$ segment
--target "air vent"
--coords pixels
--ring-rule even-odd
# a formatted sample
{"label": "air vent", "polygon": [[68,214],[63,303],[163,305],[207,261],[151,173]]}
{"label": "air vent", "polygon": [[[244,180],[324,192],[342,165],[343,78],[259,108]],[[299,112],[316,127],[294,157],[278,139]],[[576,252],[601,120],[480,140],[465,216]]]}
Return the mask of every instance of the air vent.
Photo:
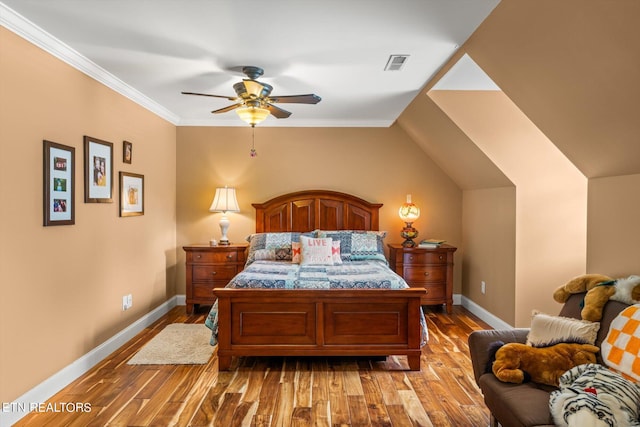
{"label": "air vent", "polygon": [[400,71],[405,65],[409,55],[390,55],[389,59],[385,67],[385,71]]}

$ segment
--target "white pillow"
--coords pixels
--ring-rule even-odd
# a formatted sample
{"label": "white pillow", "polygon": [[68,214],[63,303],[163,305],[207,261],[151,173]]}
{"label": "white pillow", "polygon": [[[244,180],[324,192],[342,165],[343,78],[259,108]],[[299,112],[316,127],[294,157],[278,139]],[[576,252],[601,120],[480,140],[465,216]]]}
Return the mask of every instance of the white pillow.
{"label": "white pillow", "polygon": [[304,236],[300,236],[301,250],[301,254],[300,265],[332,265],[333,263],[332,249],[333,247],[331,238],[311,238]]}
{"label": "white pillow", "polygon": [[552,316],[537,311],[533,311],[530,331],[527,337],[527,344],[536,347],[544,347],[562,342],[576,342],[594,345],[601,323],[558,316]]}

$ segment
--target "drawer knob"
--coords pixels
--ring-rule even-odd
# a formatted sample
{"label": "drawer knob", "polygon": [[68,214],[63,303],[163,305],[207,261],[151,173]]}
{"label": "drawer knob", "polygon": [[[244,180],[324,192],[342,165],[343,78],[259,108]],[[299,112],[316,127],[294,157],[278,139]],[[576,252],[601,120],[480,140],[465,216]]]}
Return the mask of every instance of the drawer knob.
{"label": "drawer knob", "polygon": [[227,259],[232,259],[233,257],[233,255],[232,254],[228,254],[227,257]]}
{"label": "drawer knob", "polygon": [[197,257],[195,258],[199,259],[203,256],[199,254],[195,256]]}
{"label": "drawer knob", "polygon": [[443,260],[443,256],[441,254],[439,257],[440,260]]}
{"label": "drawer knob", "polygon": [[426,276],[429,276],[430,273],[428,272],[424,272],[425,277]]}
{"label": "drawer knob", "polygon": [[427,289],[425,289],[425,294],[428,294],[429,292],[429,290]]}
{"label": "drawer knob", "polygon": [[409,260],[412,261],[413,261],[414,257],[413,259],[413,256],[409,256]]}
{"label": "drawer knob", "polygon": [[215,271],[214,271],[210,274],[215,275],[218,273]]}

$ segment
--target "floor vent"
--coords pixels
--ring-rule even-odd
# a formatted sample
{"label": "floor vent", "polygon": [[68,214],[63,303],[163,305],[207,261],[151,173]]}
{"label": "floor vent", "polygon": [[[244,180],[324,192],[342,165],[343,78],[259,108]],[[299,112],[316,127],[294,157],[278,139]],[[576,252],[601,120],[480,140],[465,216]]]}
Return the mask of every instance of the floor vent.
{"label": "floor vent", "polygon": [[390,55],[389,59],[385,67],[385,71],[400,71],[405,65],[409,55]]}

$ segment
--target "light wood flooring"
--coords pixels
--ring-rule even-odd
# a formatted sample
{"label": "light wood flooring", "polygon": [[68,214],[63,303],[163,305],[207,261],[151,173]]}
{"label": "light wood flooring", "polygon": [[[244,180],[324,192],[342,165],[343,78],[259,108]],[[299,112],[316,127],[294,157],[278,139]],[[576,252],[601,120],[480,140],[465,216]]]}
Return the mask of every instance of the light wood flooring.
{"label": "light wood flooring", "polygon": [[91,404],[90,412],[56,413],[32,413],[20,420],[15,426],[223,426],[488,426],[489,414],[473,378],[466,339],[472,330],[490,328],[459,305],[454,307],[450,316],[441,307],[425,308],[430,336],[429,343],[422,350],[422,371],[408,371],[406,358],[399,356],[380,361],[356,358],[235,358],[230,372],[218,372],[215,353],[207,365],[126,365],[127,360],[149,340],[169,323],[203,323],[207,312],[206,306],[194,315],[186,315],[184,306],[178,306],[47,402],[79,402]]}

